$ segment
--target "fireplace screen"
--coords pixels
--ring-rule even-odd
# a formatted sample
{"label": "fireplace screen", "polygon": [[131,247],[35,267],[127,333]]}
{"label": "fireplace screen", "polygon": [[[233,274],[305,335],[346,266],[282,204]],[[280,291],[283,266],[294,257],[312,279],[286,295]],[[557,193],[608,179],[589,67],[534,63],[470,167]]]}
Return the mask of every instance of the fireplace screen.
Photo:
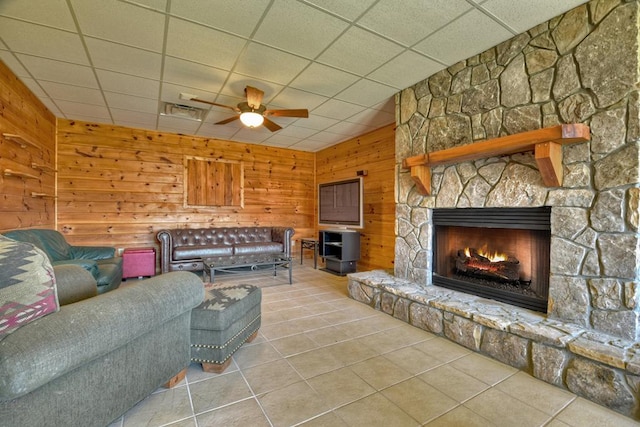
{"label": "fireplace screen", "polygon": [[550,222],[550,208],[527,208],[503,209],[488,208],[484,209],[434,209],[434,258],[433,284],[539,311],[546,312],[547,308],[549,276]]}

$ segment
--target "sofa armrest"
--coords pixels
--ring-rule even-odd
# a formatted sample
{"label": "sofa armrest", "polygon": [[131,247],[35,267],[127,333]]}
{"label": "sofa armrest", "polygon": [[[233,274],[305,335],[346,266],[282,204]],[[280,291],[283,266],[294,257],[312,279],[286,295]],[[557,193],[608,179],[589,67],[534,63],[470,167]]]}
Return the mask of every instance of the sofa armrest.
{"label": "sofa armrest", "polygon": [[284,252],[287,257],[291,257],[292,236],[295,234],[295,229],[288,227],[272,227],[272,241],[282,243],[284,248]]}
{"label": "sofa armrest", "polygon": [[72,265],[80,267],[87,271],[96,279],[98,278],[99,272],[98,266],[95,260],[83,259],[69,259],[67,260],[53,261],[52,264],[55,267],[65,265]]}
{"label": "sofa armrest", "polygon": [[97,284],[91,273],[78,265],[63,264],[54,266],[54,272],[56,280],[56,285],[59,303],[61,305],[65,305],[80,301],[97,295]]}
{"label": "sofa armrest", "polygon": [[116,255],[114,247],[92,246],[70,246],[70,254],[73,259],[90,259],[94,260],[112,258]]}
{"label": "sofa armrest", "polygon": [[22,396],[96,358],[106,354],[157,328],[162,328],[164,323],[187,312],[202,302],[204,295],[204,288],[201,280],[193,273],[175,272],[140,281],[126,287],[62,307],[58,312],[46,316],[22,327],[0,341],[0,400],[9,400]]}
{"label": "sofa armrest", "polygon": [[172,259],[172,247],[173,245],[171,232],[168,230],[162,230],[157,233],[156,239],[160,242],[160,265],[162,274],[169,272],[169,265]]}

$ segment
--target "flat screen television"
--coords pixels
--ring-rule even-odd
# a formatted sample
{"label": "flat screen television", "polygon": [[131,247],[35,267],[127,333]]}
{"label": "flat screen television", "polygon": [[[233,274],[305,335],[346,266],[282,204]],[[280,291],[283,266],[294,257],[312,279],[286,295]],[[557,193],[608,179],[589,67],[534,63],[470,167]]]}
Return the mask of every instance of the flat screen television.
{"label": "flat screen television", "polygon": [[318,201],[319,225],[328,226],[335,226],[347,228],[364,228],[363,207],[363,181],[361,176],[357,178],[318,184]]}

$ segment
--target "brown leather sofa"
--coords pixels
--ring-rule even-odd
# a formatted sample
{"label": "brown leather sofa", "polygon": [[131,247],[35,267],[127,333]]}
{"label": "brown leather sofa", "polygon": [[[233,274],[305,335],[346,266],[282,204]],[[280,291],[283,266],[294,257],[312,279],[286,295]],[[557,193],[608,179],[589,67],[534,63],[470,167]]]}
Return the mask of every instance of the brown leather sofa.
{"label": "brown leather sofa", "polygon": [[223,228],[207,228],[160,230],[156,236],[160,243],[160,256],[161,272],[166,273],[172,271],[199,271],[204,269],[202,260],[207,257],[241,255],[247,256],[279,252],[284,253],[286,257],[291,257],[291,239],[295,232],[293,228],[287,227],[227,227]]}

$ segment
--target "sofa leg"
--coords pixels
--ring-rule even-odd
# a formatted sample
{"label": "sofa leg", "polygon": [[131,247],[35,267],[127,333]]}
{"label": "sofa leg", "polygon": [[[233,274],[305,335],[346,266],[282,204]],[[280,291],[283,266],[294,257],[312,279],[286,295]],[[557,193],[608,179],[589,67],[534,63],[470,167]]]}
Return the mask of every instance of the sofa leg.
{"label": "sofa leg", "polygon": [[175,385],[179,383],[184,379],[186,375],[187,369],[185,368],[173,377],[166,383],[164,385],[165,388],[173,388]]}
{"label": "sofa leg", "polygon": [[258,331],[257,330],[247,338],[245,342],[248,343],[252,342],[257,336],[258,335]]}
{"label": "sofa leg", "polygon": [[202,369],[204,372],[211,373],[221,374],[229,365],[231,361],[231,358],[228,358],[225,362],[221,364],[207,363],[202,363]]}

